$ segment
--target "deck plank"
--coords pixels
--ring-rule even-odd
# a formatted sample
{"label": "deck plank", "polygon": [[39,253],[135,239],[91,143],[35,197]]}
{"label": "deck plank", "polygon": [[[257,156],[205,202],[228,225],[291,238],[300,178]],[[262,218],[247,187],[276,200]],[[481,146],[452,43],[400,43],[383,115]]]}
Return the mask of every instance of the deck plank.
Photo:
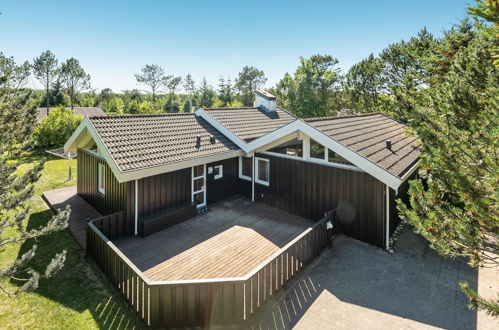
{"label": "deck plank", "polygon": [[294,215],[259,202],[251,203],[245,198],[237,196],[212,205],[209,211],[184,222],[144,238],[140,237],[131,237],[120,239],[114,242],[119,249],[151,280],[175,280],[198,279],[228,277],[239,277],[245,275],[313,224],[310,220]]}

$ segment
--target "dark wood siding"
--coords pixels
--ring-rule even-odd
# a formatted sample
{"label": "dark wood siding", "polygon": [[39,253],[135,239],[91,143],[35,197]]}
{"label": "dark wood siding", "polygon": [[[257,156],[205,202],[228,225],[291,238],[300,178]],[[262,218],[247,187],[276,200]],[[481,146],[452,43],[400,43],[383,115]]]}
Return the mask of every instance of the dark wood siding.
{"label": "dark wood siding", "polygon": [[[385,185],[367,173],[337,168],[290,159],[265,155],[256,155],[270,160],[270,187],[255,184],[255,200],[262,201],[270,205],[299,215],[315,221],[323,217],[324,212],[335,209],[337,224],[340,230],[347,235],[380,247],[384,244],[385,205],[384,194]],[[240,180],[243,185],[251,184],[247,181]]]}
{"label": "dark wood siding", "polygon": [[[128,193],[128,188],[129,184],[125,183],[119,183],[116,179],[110,168],[103,159],[83,149],[79,149],[77,161],[77,193],[81,196],[97,210],[103,215],[114,213],[125,209],[125,197]],[[98,163],[105,165],[105,195],[98,192]]]}
{"label": "dark wood siding", "polygon": [[[238,185],[239,181],[238,174],[238,157],[207,164],[207,203],[211,204],[216,202],[230,197],[240,192]],[[214,178],[214,173],[209,174],[209,168],[217,165],[223,165],[223,178],[216,180]]]}
{"label": "dark wood siding", "polygon": [[[146,215],[162,210],[179,203],[191,201],[191,168],[184,169],[144,178],[138,181],[138,212],[139,218]],[[129,194],[127,202],[128,208],[133,209],[134,201],[133,194]]]}

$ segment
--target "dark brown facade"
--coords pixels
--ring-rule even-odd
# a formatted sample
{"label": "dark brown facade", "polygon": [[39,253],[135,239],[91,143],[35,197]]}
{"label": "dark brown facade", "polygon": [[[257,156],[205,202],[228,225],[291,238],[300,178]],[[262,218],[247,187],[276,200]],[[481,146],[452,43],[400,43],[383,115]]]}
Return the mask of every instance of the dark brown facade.
{"label": "dark brown facade", "polygon": [[[263,154],[256,155],[270,160],[270,186],[255,183],[255,200],[264,202],[270,205],[310,219],[314,221],[321,219],[327,211],[335,210],[336,228],[346,234],[363,241],[381,247],[385,246],[386,206],[386,186],[378,180],[364,172],[349,170]],[[79,153],[78,166],[78,192],[90,203],[103,214],[110,214],[125,209],[129,232],[133,232],[135,211],[135,181],[119,184],[106,164],[106,192],[105,197],[97,191],[97,164],[106,162],[92,153],[83,150]],[[192,168],[188,168],[149,177],[138,180],[138,215],[140,219],[182,203],[191,202]],[[251,198],[251,181],[239,179],[239,158],[233,158],[207,164],[206,184],[208,205],[237,194]],[[390,189],[390,235],[399,221],[395,205],[395,199],[404,196],[407,190],[404,184],[396,197],[394,191]],[[209,168],[218,165],[223,165],[223,177],[215,181],[213,173],[209,173]]]}
{"label": "dark brown facade", "polygon": [[[138,214],[139,218],[155,213],[177,204],[191,201],[191,168],[187,168],[145,178],[138,180]],[[131,200],[127,200],[127,204],[133,205],[133,195]]]}
{"label": "dark brown facade", "polygon": [[[119,183],[114,176],[110,168],[107,164],[105,160],[93,153],[79,148],[77,160],[77,193],[81,196],[97,210],[104,215],[114,213],[125,209],[126,197],[128,194],[128,183]],[[104,185],[106,193],[102,194],[98,191],[98,164],[104,164],[105,172],[105,180]]]}
{"label": "dark brown facade", "polygon": [[[236,194],[240,194],[239,189],[238,166],[239,166],[238,157],[207,164],[207,201],[208,205],[227,198]],[[223,165],[223,177],[216,180],[214,178],[214,172],[210,174],[208,169],[218,165]]]}
{"label": "dark brown facade", "polygon": [[[320,165],[312,163],[267,155],[257,154],[257,157],[265,158],[270,160],[270,186],[266,186],[255,183],[255,199],[315,221],[323,217],[325,211],[336,210],[335,216],[337,229],[350,236],[380,247],[384,246],[385,240],[384,229],[386,221],[385,212],[385,185],[367,173]],[[251,197],[251,181],[240,180],[242,194]]]}

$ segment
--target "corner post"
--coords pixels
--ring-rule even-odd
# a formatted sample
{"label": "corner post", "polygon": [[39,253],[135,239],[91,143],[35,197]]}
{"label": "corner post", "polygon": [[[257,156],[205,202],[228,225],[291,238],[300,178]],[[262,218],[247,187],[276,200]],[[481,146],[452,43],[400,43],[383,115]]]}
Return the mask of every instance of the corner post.
{"label": "corner post", "polygon": [[138,235],[138,181],[136,178],[135,183],[135,196],[134,200],[135,204],[134,211],[134,234],[137,235]]}
{"label": "corner post", "polygon": [[386,216],[385,222],[386,220],[385,227],[385,249],[388,250],[389,248],[389,240],[390,220],[390,187],[387,185],[385,185],[386,189],[385,190],[385,196],[386,194],[385,201],[386,207],[385,214],[386,212],[385,218]]}
{"label": "corner post", "polygon": [[256,201],[255,200],[255,155],[253,152],[252,159],[252,202]]}

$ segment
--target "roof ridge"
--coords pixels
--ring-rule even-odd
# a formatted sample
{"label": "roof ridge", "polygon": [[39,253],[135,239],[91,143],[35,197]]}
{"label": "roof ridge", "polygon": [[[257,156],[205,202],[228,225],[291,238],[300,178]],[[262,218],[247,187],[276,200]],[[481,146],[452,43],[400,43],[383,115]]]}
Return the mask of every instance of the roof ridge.
{"label": "roof ridge", "polygon": [[349,115],[339,116],[328,116],[320,117],[304,118],[304,120],[308,122],[313,121],[332,120],[347,118],[363,117],[375,115],[379,114],[383,114],[379,112],[371,112],[369,113],[362,113]]}
{"label": "roof ridge", "polygon": [[236,110],[253,109],[259,109],[256,107],[215,107],[206,107],[201,109],[206,110]]}
{"label": "roof ridge", "polygon": [[190,112],[188,113],[166,113],[146,114],[129,114],[111,115],[101,116],[103,115],[97,116],[93,116],[89,118],[93,119],[99,119],[104,118],[108,119],[119,118],[127,118],[144,117],[148,117],[179,116],[183,116],[194,115],[196,114]]}

